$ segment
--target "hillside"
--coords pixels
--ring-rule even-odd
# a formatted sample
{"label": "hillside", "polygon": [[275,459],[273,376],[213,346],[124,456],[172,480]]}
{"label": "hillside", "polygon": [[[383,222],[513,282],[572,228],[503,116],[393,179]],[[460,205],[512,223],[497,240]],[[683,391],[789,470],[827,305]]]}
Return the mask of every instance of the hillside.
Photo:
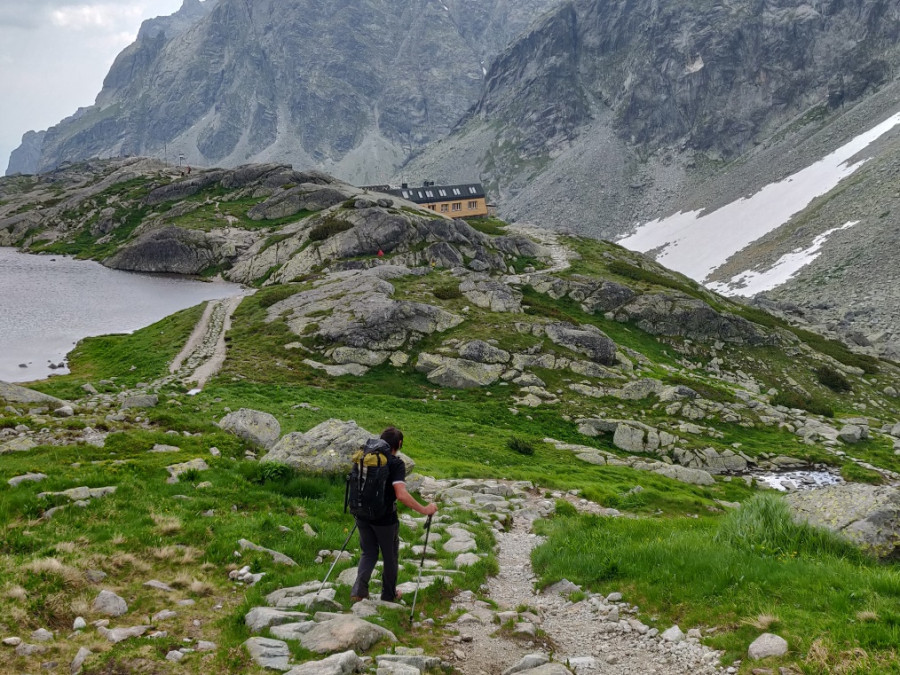
{"label": "hillside", "polygon": [[[577,658],[603,659],[610,673],[659,664],[666,675],[782,666],[804,672],[892,672],[897,666],[895,609],[900,587],[896,565],[900,368],[716,294],[616,244],[488,220],[453,221],[393,197],[363,191],[321,173],[272,164],[181,174],[151,161],[131,158],[69,166],[42,176],[0,179],[1,242],[33,251],[93,257],[116,269],[224,276],[257,289],[234,306],[182,312],[132,335],[86,339],[69,355],[71,374],[32,384],[30,390],[0,385],[0,478],[15,483],[0,495],[3,653],[17,673],[53,660],[66,665],[84,648],[85,672],[263,672],[263,651],[284,671],[333,653],[330,672],[348,672],[398,662],[419,672],[444,667],[466,674],[509,667],[538,649],[555,661],[520,668],[569,673]],[[404,557],[405,606],[349,606],[349,560],[336,567],[337,584],[315,593],[351,522],[340,514],[346,458],[362,439],[392,423],[404,430],[416,473],[409,486],[442,502],[425,574],[431,587],[419,594],[414,623],[408,619],[418,558]],[[763,485],[788,470],[809,470],[837,485],[773,499]],[[789,652],[757,662],[747,651],[763,632],[785,638]],[[424,545],[423,521],[405,517],[401,538],[411,547]],[[198,376],[220,337],[225,357],[216,375]],[[809,522],[832,527],[841,537],[791,522],[786,505]],[[325,642],[352,625],[357,642]],[[101,589],[115,593],[123,603],[94,604]],[[532,552],[531,522],[547,539]],[[604,636],[609,652],[582,650]]]}

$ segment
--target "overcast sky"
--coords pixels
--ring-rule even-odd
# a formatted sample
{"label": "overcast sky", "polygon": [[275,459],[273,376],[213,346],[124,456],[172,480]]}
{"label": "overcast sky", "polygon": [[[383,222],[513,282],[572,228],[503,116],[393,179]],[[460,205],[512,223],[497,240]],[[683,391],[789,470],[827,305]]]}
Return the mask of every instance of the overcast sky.
{"label": "overcast sky", "polygon": [[183,4],[181,0],[0,0],[0,175],[5,173],[11,151],[18,146],[24,133],[30,130],[44,130],[75,112],[78,107],[92,105],[117,54],[135,39],[143,19],[173,14]]}

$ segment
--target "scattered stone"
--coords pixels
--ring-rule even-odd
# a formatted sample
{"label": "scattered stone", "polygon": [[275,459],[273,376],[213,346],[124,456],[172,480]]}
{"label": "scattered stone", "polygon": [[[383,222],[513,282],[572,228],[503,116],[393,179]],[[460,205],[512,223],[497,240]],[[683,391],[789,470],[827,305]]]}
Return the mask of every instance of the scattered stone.
{"label": "scattered stone", "polygon": [[73,630],[77,631],[85,629],[87,625],[84,618],[79,616],[74,619],[73,624]]}
{"label": "scattered stone", "polygon": [[282,641],[259,637],[252,637],[243,643],[253,660],[261,667],[275,670],[284,671],[290,670],[290,651],[287,643]]}
{"label": "scattered stone", "polygon": [[22,642],[16,646],[15,653],[19,656],[27,657],[36,654],[45,653],[49,648],[44,645],[36,645]]}
{"label": "scattered stone", "polygon": [[145,582],[143,586],[166,592],[174,592],[175,589],[168,585],[160,581],[156,580],[150,580],[152,581]]}
{"label": "scattered stone", "polygon": [[819,527],[824,527],[838,533],[853,542],[865,551],[882,559],[893,559],[900,548],[900,490],[890,486],[878,486],[855,483],[828,486],[814,490],[788,493],[786,499],[797,517]]}
{"label": "scattered stone", "polygon": [[533,669],[551,662],[548,656],[542,653],[532,654],[526,655],[515,665],[505,670],[502,675],[512,675],[519,672]]}
{"label": "scattered stone", "polygon": [[18,637],[9,637],[2,640],[2,645],[10,647],[16,647],[22,643],[22,639]]}
{"label": "scattered stone", "polygon": [[149,408],[157,406],[159,402],[158,396],[154,394],[155,395],[135,395],[126,397],[123,401],[121,406],[122,410],[136,408]]}
{"label": "scattered stone", "polygon": [[125,600],[111,591],[106,590],[102,590],[93,602],[92,609],[95,611],[109,616],[116,617],[123,615],[128,612],[128,606]]}
{"label": "scattered stone", "polygon": [[174,453],[181,452],[181,448],[176,446],[161,444],[155,444],[149,452],[154,453]]}
{"label": "scattered stone", "polygon": [[281,427],[276,418],[271,414],[255,410],[242,408],[235,412],[228,413],[219,423],[219,427],[254,445],[267,449],[271,449],[279,439],[281,434]]}
{"label": "scattered stone", "polygon": [[209,467],[203,459],[197,458],[186,462],[168,466],[166,468],[170,475],[166,482],[169,484],[174,484],[179,482],[179,476],[184,473],[190,471],[208,471]]}
{"label": "scattered stone", "polygon": [[39,482],[47,478],[46,474],[38,473],[29,473],[12,478],[7,481],[11,487],[16,487],[24,482]]}
{"label": "scattered stone", "polygon": [[166,653],[165,660],[173,662],[179,662],[183,659],[185,655],[183,652],[177,650],[173,650]]}
{"label": "scattered stone", "polygon": [[245,539],[241,539],[238,543],[239,547],[244,550],[252,550],[266,553],[270,555],[274,562],[290,566],[296,566],[297,563],[287,556],[279,552],[259,546]]}
{"label": "scattered stone", "polygon": [[54,637],[53,633],[45,629],[41,628],[32,632],[31,639],[37,642],[45,642],[52,641]]}
{"label": "scattered stone", "polygon": [[679,626],[674,625],[661,634],[661,639],[666,642],[677,643],[683,642],[685,640],[685,636]]}
{"label": "scattered stone", "polygon": [[773,656],[781,656],[787,653],[788,649],[788,644],[782,637],[769,633],[764,633],[751,644],[748,650],[748,655],[750,659],[758,660]]}
{"label": "scattered stone", "polygon": [[301,635],[300,640],[303,647],[314,652],[324,654],[333,652],[350,650],[359,651],[365,651],[384,638],[392,642],[397,642],[396,636],[386,629],[363,620],[353,615],[342,615],[319,623],[311,630]]}
{"label": "scattered stone", "polygon": [[70,666],[70,671],[71,675],[78,675],[81,671],[83,665],[92,652],[88,649],[82,646],[78,651]]}
{"label": "scattered stone", "polygon": [[121,628],[109,629],[102,626],[97,629],[99,634],[114,644],[121,642],[127,639],[142,636],[151,626],[135,626],[127,628]]}
{"label": "scattered stone", "polygon": [[85,578],[91,583],[99,583],[107,577],[106,573],[100,570],[87,570],[85,573]]}
{"label": "scattered stone", "polygon": [[178,616],[177,612],[170,610],[162,610],[152,616],[152,620],[154,624],[163,621],[173,618]]}
{"label": "scattered stone", "polygon": [[288,671],[287,675],[349,675],[363,669],[363,664],[354,651],[349,650],[342,653],[334,654],[320,661],[308,662],[295,667]]}
{"label": "scattered stone", "polygon": [[308,614],[301,612],[280,610],[270,607],[257,607],[250,610],[245,616],[245,623],[251,632],[257,633],[269,627],[298,621],[309,618]]}

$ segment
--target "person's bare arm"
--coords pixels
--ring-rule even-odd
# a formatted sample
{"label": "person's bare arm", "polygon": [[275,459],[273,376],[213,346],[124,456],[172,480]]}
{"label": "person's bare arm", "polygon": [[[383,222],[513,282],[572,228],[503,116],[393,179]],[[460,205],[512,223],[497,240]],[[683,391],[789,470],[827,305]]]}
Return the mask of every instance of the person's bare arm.
{"label": "person's bare arm", "polygon": [[430,516],[437,512],[437,504],[431,503],[426,506],[421,505],[407,490],[405,483],[395,483],[393,486],[398,501],[409,508],[423,515]]}

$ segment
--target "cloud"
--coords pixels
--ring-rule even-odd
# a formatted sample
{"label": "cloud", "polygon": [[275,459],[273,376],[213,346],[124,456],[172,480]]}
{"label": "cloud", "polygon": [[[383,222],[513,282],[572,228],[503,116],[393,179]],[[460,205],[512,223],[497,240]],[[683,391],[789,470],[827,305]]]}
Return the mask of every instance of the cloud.
{"label": "cloud", "polygon": [[0,28],[13,28],[31,30],[39,29],[49,24],[56,26],[75,29],[97,28],[110,29],[141,16],[153,4],[148,0],[106,0],[99,2],[80,0],[29,0],[25,2],[13,2],[9,0],[4,0],[0,5]]}
{"label": "cloud", "polygon": [[124,7],[109,3],[87,4],[63,7],[50,11],[51,22],[57,27],[79,30],[89,30],[93,29],[108,30],[114,30],[124,24],[131,24],[141,16],[143,7],[138,5]]}

